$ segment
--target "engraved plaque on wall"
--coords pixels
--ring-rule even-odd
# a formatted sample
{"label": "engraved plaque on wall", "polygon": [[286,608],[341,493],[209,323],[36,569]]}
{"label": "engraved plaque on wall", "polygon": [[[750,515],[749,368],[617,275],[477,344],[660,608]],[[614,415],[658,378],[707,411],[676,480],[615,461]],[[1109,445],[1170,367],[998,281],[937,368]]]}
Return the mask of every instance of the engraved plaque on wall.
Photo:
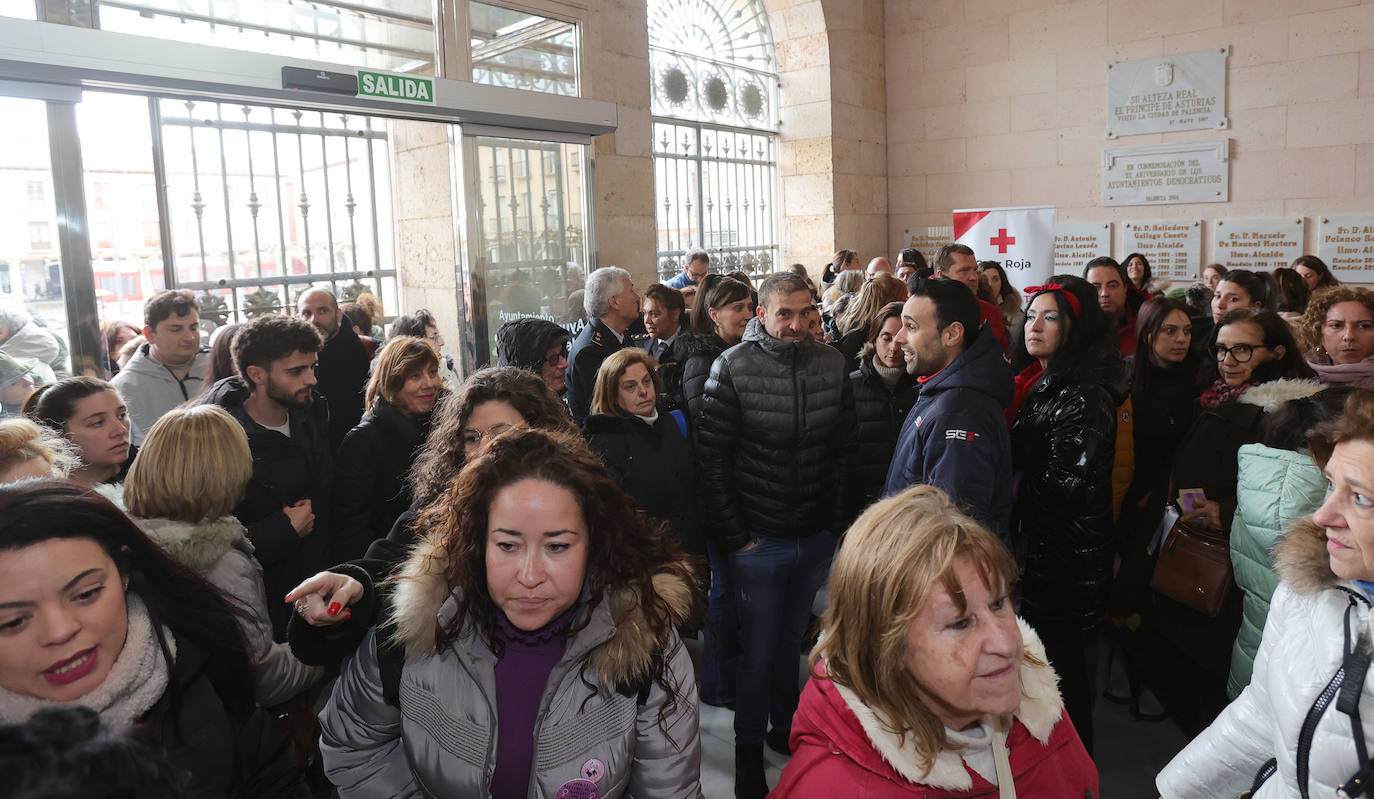
{"label": "engraved plaque on wall", "polygon": [[1104,206],[1175,204],[1183,203],[1226,202],[1229,198],[1229,139],[1219,140],[1103,148],[1102,201]]}
{"label": "engraved plaque on wall", "polygon": [[1330,215],[1321,218],[1318,255],[1328,266],[1333,274],[1342,282],[1365,283],[1374,283],[1374,214],[1357,214],[1353,215]]}
{"label": "engraved plaque on wall", "polygon": [[1088,261],[1099,256],[1111,256],[1111,224],[1107,222],[1068,222],[1055,224],[1055,273],[1080,274]]}
{"label": "engraved plaque on wall", "polygon": [[1131,62],[1112,62],[1107,64],[1107,139],[1136,134],[1199,129],[1226,129],[1226,61],[1230,47],[1221,47],[1202,51]]}
{"label": "engraved plaque on wall", "polygon": [[1216,219],[1212,233],[1212,262],[1218,262],[1230,269],[1240,268],[1255,271],[1268,271],[1291,264],[1292,260],[1302,254],[1305,222],[1301,217],[1276,217],[1268,218]]}
{"label": "engraved plaque on wall", "polygon": [[904,247],[912,247],[918,249],[926,258],[928,262],[933,262],[935,256],[941,247],[952,242],[954,238],[953,225],[925,226],[909,228],[904,231]]}
{"label": "engraved plaque on wall", "polygon": [[1128,253],[1138,252],[1144,254],[1156,276],[1166,276],[1172,280],[1193,280],[1200,273],[1201,245],[1201,220],[1177,219],[1122,222],[1123,238],[1123,252]]}

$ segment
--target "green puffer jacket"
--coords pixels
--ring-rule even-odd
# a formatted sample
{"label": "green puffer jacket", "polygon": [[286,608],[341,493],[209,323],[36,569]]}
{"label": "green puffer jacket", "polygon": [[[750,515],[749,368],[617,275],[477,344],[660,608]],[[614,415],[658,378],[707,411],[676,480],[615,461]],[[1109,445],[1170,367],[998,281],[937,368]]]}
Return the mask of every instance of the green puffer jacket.
{"label": "green puffer jacket", "polygon": [[1272,595],[1279,581],[1274,569],[1273,547],[1292,522],[1313,513],[1325,498],[1326,480],[1308,455],[1259,444],[1247,444],[1240,447],[1238,454],[1237,508],[1230,535],[1230,554],[1237,583],[1243,591],[1243,620],[1233,647],[1227,690],[1233,700],[1250,681],[1253,662],[1263,633]]}

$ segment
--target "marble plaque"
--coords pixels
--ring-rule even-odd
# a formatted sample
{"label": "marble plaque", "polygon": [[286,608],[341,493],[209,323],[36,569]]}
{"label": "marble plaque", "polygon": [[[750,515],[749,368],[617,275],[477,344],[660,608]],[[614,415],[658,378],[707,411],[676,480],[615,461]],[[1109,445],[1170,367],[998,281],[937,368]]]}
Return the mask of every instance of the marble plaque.
{"label": "marble plaque", "polygon": [[1123,252],[1127,254],[1137,252],[1144,254],[1156,276],[1165,276],[1173,280],[1195,280],[1201,269],[1201,221],[1192,219],[1134,221],[1122,223],[1123,237]]}
{"label": "marble plaque", "polygon": [[1212,262],[1221,263],[1229,269],[1243,269],[1266,272],[1291,264],[1292,260],[1302,254],[1305,224],[1301,217],[1274,217],[1270,218],[1253,218],[1219,219],[1215,221],[1212,233]]}
{"label": "marble plaque", "polygon": [[904,234],[905,247],[912,247],[918,249],[926,257],[927,261],[933,263],[934,259],[940,248],[954,240],[954,233],[952,224],[942,226],[924,226],[905,229]]}
{"label": "marble plaque", "polygon": [[1341,281],[1355,283],[1374,283],[1374,214],[1327,215],[1321,218],[1318,255],[1328,266],[1333,274]]}
{"label": "marble plaque", "polygon": [[1107,139],[1127,135],[1200,129],[1226,129],[1226,64],[1229,46],[1195,52],[1130,62],[1112,62],[1107,64]]}
{"label": "marble plaque", "polygon": [[1103,149],[1102,190],[1102,205],[1107,206],[1224,202],[1229,200],[1229,139],[1107,148]]}
{"label": "marble plaque", "polygon": [[1111,222],[1066,222],[1055,224],[1055,273],[1080,274],[1088,261],[1099,256],[1111,256]]}

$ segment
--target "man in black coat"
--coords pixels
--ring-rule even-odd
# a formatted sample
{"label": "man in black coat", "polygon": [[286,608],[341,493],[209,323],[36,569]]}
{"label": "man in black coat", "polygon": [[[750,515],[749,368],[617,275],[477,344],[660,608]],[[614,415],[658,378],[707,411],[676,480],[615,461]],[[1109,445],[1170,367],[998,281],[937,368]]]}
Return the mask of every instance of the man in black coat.
{"label": "man in black coat", "polygon": [[291,607],[278,600],[302,580],[335,562],[330,551],[329,511],[333,452],[328,440],[329,405],[315,393],[315,361],[323,341],[314,326],[300,319],[274,314],[251,320],[236,333],[232,348],[237,375],[221,379],[197,402],[217,405],[227,410],[244,428],[253,458],[253,475],[234,514],[245,526],[256,557],[262,566],[275,639],[283,642]]}
{"label": "man in black coat", "polygon": [[797,657],[816,593],[826,580],[845,515],[845,496],[835,475],[848,474],[856,423],[851,384],[842,354],[812,339],[808,328],[818,312],[806,281],[791,272],[769,276],[760,287],[757,318],[750,320],[740,344],[725,351],[713,364],[706,386],[698,440],[705,510],[719,549],[727,554],[740,622],[741,651],[736,683],[736,796],[762,798],[768,791],[763,769],[763,743],[785,752],[792,718],[798,703]]}
{"label": "man in black coat", "polygon": [[360,420],[364,412],[365,390],[369,377],[369,358],[366,348],[354,330],[352,322],[340,311],[335,295],[326,288],[311,288],[301,293],[296,303],[300,317],[318,328],[325,344],[318,354],[317,378],[319,392],[329,401],[329,438],[331,451],[336,451],[345,436]]}
{"label": "man in black coat", "polygon": [[617,267],[609,266],[594,270],[587,278],[584,302],[590,323],[582,328],[570,348],[566,375],[567,385],[567,401],[574,420],[580,427],[588,416],[597,372],[604,359],[621,348],[635,345],[630,330],[639,320],[640,298],[629,273]]}
{"label": "man in black coat", "polygon": [[902,308],[906,368],[922,384],[917,402],[907,415],[888,471],[886,493],[892,495],[918,483],[938,486],[967,513],[1007,541],[1012,507],[1012,461],[1009,435],[1004,412],[1013,400],[1013,374],[988,326],[980,325],[978,301],[962,282],[941,278],[924,280],[914,277],[910,282],[911,295]]}

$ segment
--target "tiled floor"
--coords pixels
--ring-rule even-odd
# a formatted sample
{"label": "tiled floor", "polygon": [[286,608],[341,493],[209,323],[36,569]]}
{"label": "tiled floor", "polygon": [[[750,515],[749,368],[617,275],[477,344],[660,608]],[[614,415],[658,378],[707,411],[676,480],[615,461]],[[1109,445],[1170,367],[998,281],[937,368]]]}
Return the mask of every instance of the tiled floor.
{"label": "tiled floor", "polygon": [[[1159,794],[1154,786],[1154,776],[1187,741],[1181,731],[1170,722],[1139,722],[1132,719],[1126,707],[1098,699],[1094,714],[1097,744],[1096,759],[1103,799],[1155,799]],[[733,746],[733,713],[728,709],[702,706],[701,730],[703,755],[702,788],[706,799],[731,799],[733,792],[734,753]],[[785,757],[765,748],[769,784],[774,785],[786,761]],[[700,646],[696,641],[688,641],[694,660],[700,659]],[[804,662],[799,658],[799,665],[804,676]]]}

